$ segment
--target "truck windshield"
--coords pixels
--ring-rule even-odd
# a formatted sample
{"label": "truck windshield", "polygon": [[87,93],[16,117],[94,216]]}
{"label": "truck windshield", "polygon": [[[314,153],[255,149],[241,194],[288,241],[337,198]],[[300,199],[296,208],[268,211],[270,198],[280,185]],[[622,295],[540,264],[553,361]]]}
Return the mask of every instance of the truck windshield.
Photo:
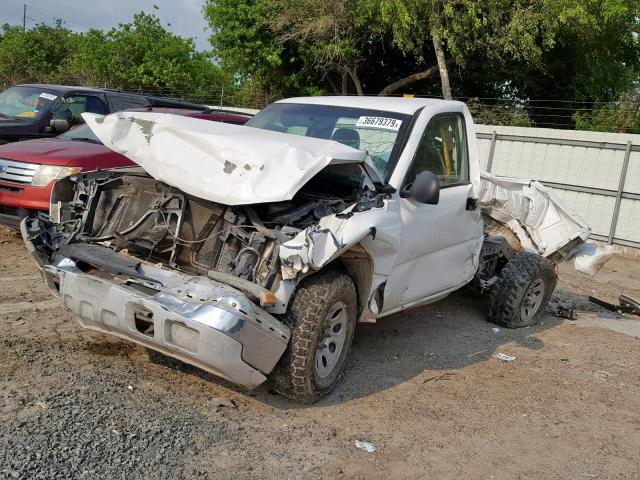
{"label": "truck windshield", "polygon": [[337,106],[284,103],[275,103],[256,114],[247,124],[251,127],[335,141],[368,153],[381,178],[387,179],[390,167],[399,153],[401,142],[410,120],[409,115],[394,112]]}
{"label": "truck windshield", "polygon": [[7,118],[26,118],[33,119],[37,118],[44,112],[48,110],[51,105],[58,97],[55,95],[33,87],[12,87],[0,93],[0,117]]}
{"label": "truck windshield", "polygon": [[58,136],[59,139],[74,141],[78,141],[90,143],[102,144],[102,143],[93,132],[90,127],[86,124],[82,124]]}

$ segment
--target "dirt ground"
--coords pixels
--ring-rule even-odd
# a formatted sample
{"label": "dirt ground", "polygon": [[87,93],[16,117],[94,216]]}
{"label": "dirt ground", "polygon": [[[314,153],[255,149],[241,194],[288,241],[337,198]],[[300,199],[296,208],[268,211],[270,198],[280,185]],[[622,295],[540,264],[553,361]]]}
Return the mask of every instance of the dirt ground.
{"label": "dirt ground", "polygon": [[[212,478],[343,478],[618,479],[640,478],[640,317],[619,317],[587,303],[585,294],[616,302],[619,293],[640,297],[640,260],[614,257],[594,279],[574,272],[570,264],[561,266],[557,298],[577,304],[577,320],[571,321],[547,315],[539,326],[525,329],[492,331],[481,300],[458,292],[442,302],[382,320],[376,325],[359,325],[344,381],[330,397],[313,406],[300,406],[262,388],[249,394],[210,375],[127,342],[81,329],[68,312],[50,296],[17,236],[7,229],[0,232],[0,478]],[[355,447],[356,439],[372,443],[378,449],[370,454]],[[493,356],[498,352],[517,357],[513,362],[502,362]],[[220,397],[235,401],[236,407],[218,406]]]}

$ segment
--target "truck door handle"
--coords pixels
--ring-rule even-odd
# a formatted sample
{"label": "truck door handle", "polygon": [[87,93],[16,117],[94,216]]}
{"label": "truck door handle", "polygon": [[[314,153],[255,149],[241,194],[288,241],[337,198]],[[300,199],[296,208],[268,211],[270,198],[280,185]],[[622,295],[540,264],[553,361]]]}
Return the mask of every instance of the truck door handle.
{"label": "truck door handle", "polygon": [[466,201],[466,210],[469,211],[473,211],[477,210],[478,206],[478,200],[479,199],[475,198],[468,197]]}

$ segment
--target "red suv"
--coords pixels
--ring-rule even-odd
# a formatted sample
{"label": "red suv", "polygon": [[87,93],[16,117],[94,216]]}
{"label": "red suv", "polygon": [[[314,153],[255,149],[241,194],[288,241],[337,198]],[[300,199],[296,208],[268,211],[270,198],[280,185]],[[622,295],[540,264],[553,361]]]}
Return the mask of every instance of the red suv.
{"label": "red suv", "polygon": [[[130,160],[104,146],[85,123],[55,138],[30,140],[0,145],[0,225],[18,226],[22,218],[36,211],[49,211],[51,189],[55,180],[83,171],[113,168],[132,165]],[[203,111],[166,108],[143,109],[158,113],[168,113],[242,125],[252,118],[246,114],[214,110]]]}

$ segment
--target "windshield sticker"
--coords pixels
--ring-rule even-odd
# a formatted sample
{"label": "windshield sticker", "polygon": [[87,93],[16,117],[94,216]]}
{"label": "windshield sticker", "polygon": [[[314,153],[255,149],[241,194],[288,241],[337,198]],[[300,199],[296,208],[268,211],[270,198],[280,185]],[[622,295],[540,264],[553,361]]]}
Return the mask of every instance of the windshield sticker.
{"label": "windshield sticker", "polygon": [[56,99],[58,97],[55,95],[43,92],[39,96],[39,97],[52,101]]}
{"label": "windshield sticker", "polygon": [[389,130],[398,131],[402,124],[402,121],[397,119],[384,117],[362,116],[358,118],[356,125],[358,127],[365,127],[383,129]]}

